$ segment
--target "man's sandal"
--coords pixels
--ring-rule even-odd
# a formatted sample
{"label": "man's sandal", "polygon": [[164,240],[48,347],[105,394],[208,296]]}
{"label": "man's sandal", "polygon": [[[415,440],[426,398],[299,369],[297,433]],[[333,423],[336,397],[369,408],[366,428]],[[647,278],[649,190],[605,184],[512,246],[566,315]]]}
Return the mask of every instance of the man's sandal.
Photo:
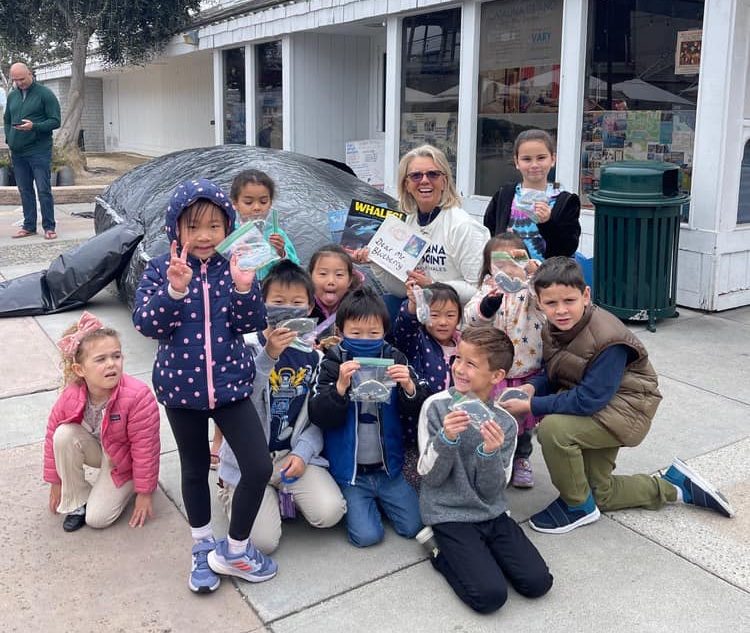
{"label": "man's sandal", "polygon": [[36,235],[36,231],[30,231],[23,228],[20,228],[17,233],[11,236],[14,239],[27,237],[31,236]]}
{"label": "man's sandal", "polygon": [[57,238],[57,233],[53,230],[46,230],[44,234],[44,238],[47,240],[53,240]]}

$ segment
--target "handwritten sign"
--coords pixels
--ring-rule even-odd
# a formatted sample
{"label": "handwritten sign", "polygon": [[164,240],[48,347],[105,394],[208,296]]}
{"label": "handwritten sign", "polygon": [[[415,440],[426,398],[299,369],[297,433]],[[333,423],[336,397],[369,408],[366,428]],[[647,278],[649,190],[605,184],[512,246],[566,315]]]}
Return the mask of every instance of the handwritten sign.
{"label": "handwritten sign", "polygon": [[370,260],[402,281],[406,281],[408,271],[413,270],[417,265],[430,244],[430,240],[411,231],[405,223],[394,216],[387,216],[369,243],[369,256]]}

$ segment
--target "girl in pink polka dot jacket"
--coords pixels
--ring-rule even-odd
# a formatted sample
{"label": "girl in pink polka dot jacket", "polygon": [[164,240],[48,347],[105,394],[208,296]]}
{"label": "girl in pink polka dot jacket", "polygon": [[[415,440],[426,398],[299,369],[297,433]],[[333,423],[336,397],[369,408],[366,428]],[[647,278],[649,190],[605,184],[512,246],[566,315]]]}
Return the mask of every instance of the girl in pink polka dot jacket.
{"label": "girl in pink polka dot jacket", "polygon": [[[235,257],[229,262],[216,252],[216,247],[233,227],[236,213],[229,199],[216,184],[204,179],[182,182],[172,194],[166,214],[166,231],[171,243],[169,254],[151,259],[137,290],[133,321],[140,333],[159,341],[152,379],[158,401],[163,404],[180,454],[183,497],[194,542],[189,586],[192,591],[204,593],[215,591],[221,581],[217,574],[234,575],[255,583],[271,578],[276,574],[276,563],[256,550],[248,538],[272,470],[263,429],[249,398],[255,371],[253,360],[243,341],[243,335],[265,328],[265,309],[255,271],[240,268]],[[237,458],[242,477],[235,491],[227,539],[215,543],[210,522],[208,419],[214,419]]]}

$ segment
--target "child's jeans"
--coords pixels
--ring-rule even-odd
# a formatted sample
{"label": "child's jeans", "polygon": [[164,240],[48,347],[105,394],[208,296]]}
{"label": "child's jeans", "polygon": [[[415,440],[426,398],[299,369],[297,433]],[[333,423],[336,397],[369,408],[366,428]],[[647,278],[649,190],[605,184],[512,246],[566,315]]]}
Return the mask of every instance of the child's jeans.
{"label": "child's jeans", "polygon": [[[90,527],[99,528],[107,527],[117,520],[134,494],[134,485],[132,479],[119,488],[114,483],[111,476],[111,464],[98,439],[77,423],[59,425],[53,434],[53,447],[56,469],[62,481],[60,503],[57,509],[59,513],[66,514],[86,504],[86,522]],[[96,480],[93,486],[86,481],[84,474],[84,465],[100,469]]]}
{"label": "child's jeans", "polygon": [[538,428],[537,435],[553,484],[558,490],[563,501],[572,506],[583,504],[592,492],[598,508],[607,511],[636,507],[658,509],[667,502],[676,500],[677,494],[674,486],[659,477],[642,474],[623,476],[612,475],[621,443],[603,426],[589,417],[555,414],[545,416]]}
{"label": "child's jeans", "polygon": [[[327,528],[336,525],[346,512],[346,504],[338,487],[326,468],[309,463],[299,479],[285,486],[293,495],[296,506],[310,525],[319,528]],[[280,512],[278,491],[282,488],[279,471],[281,464],[290,451],[278,451],[271,454],[273,462],[273,474],[265,489],[264,495],[250,535],[253,544],[265,554],[271,554],[278,546],[282,531],[282,522]],[[230,516],[234,486],[225,483],[218,493],[226,514]]]}
{"label": "child's jeans", "polygon": [[396,532],[405,538],[413,538],[422,527],[417,494],[400,473],[391,479],[384,470],[357,475],[354,485],[341,486],[342,492],[347,504],[346,522],[350,542],[357,547],[366,547],[380,542],[385,535],[379,506],[391,522]]}

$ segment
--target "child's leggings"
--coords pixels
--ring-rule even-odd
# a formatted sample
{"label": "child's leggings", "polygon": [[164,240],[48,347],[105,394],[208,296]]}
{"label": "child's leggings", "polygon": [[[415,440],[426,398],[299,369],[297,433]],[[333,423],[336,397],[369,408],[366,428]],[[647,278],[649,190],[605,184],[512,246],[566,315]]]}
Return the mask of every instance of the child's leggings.
{"label": "child's leggings", "polygon": [[196,528],[209,524],[211,519],[211,507],[208,477],[210,462],[210,449],[208,439],[208,421],[211,417],[220,429],[236,457],[242,475],[233,496],[231,518],[228,532],[230,537],[237,540],[244,540],[248,538],[264,495],[265,487],[271,476],[272,468],[266,439],[257,414],[250,400],[246,399],[214,410],[204,410],[165,408],[177,445],[181,463],[182,494],[190,526]]}

